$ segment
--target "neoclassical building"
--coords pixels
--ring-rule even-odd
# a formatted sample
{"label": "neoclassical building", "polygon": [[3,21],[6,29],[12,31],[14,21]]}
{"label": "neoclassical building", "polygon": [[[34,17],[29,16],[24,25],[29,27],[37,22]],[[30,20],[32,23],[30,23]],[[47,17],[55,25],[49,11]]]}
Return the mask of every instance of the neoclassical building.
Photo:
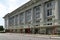
{"label": "neoclassical building", "polygon": [[29,33],[38,34],[36,33],[41,34],[59,34],[60,32],[60,8],[59,10],[60,6],[60,0],[30,0],[30,1],[21,6],[15,10],[10,13],[6,14],[3,18],[5,19],[5,28],[6,32],[16,32],[25,33]]}

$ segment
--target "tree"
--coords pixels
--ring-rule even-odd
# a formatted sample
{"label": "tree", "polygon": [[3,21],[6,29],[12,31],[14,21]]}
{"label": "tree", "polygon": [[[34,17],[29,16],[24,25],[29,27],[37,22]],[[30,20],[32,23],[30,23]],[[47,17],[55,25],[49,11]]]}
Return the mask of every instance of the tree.
{"label": "tree", "polygon": [[0,26],[0,31],[3,31],[4,30],[3,26]]}

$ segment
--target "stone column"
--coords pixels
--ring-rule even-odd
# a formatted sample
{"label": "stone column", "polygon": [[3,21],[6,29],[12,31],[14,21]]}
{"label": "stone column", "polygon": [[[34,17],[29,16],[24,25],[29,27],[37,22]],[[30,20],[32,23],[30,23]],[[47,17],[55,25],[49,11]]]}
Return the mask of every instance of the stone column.
{"label": "stone column", "polygon": [[33,26],[34,22],[33,23],[34,19],[33,8],[31,10],[31,22],[32,28],[31,26],[32,30],[31,28],[33,35],[34,33],[34,24]]}
{"label": "stone column", "polygon": [[15,27],[15,15],[14,17],[14,29]]}
{"label": "stone column", "polygon": [[31,24],[33,27],[33,7],[31,10]]}
{"label": "stone column", "polygon": [[8,30],[9,28],[9,21],[8,17],[6,18],[5,19],[5,29]]}
{"label": "stone column", "polygon": [[18,33],[20,29],[20,15],[18,15]]}
{"label": "stone column", "polygon": [[55,25],[58,24],[59,16],[58,18],[59,14],[59,12],[58,8],[59,10],[58,5],[58,0],[55,0],[55,6],[54,4],[55,7],[53,12],[55,17]]}
{"label": "stone column", "polygon": [[25,33],[25,29],[24,29],[26,26],[26,20],[25,11],[24,14],[24,22],[23,33]]}
{"label": "stone column", "polygon": [[40,7],[40,26],[43,26],[43,24],[45,20],[45,14],[44,16],[45,13],[45,9],[44,11],[45,7],[44,3],[42,3]]}
{"label": "stone column", "polygon": [[9,19],[7,17],[7,27],[9,27]]}

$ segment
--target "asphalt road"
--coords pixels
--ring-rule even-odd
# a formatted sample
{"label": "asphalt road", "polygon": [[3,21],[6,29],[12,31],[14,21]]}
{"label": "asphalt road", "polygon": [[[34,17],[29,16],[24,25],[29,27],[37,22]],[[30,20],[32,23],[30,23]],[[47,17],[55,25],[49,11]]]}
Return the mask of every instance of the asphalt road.
{"label": "asphalt road", "polygon": [[60,40],[60,37],[56,36],[52,36],[40,35],[34,35],[26,34],[14,33],[0,33],[0,40]]}

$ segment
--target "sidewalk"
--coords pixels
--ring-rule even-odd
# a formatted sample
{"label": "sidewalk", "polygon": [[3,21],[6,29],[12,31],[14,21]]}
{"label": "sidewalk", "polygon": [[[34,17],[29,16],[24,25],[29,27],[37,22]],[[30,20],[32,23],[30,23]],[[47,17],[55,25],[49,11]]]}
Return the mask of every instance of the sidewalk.
{"label": "sidewalk", "polygon": [[[28,37],[36,37],[39,38],[40,37],[40,38],[51,38],[51,39],[60,39],[60,35],[25,34],[25,33],[23,34],[23,33],[10,33],[10,34],[17,34],[18,35],[20,34],[20,35],[23,35],[23,36],[28,36]],[[8,33],[9,34],[9,33]]]}
{"label": "sidewalk", "polygon": [[24,36],[26,36],[37,37],[49,38],[60,38],[60,36],[58,35],[48,35],[36,34],[24,34]]}

